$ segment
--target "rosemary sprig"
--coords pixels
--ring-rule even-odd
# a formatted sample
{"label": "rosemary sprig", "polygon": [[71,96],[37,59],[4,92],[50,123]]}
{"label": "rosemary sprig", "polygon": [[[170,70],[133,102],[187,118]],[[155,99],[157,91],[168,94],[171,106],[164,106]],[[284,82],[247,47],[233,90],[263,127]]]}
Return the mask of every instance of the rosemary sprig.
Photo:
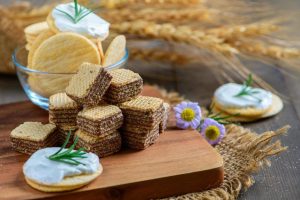
{"label": "rosemary sprig", "polygon": [[74,16],[73,16],[70,14],[62,10],[56,8],[54,8],[58,11],[66,15],[72,22],[76,24],[85,17],[91,13],[94,12],[94,11],[84,7],[78,4],[78,0],[74,0],[74,6],[75,4],[74,8],[75,12],[74,11]]}
{"label": "rosemary sprig", "polygon": [[78,141],[78,137],[76,137],[73,144],[67,150],[63,151],[63,150],[66,146],[68,143],[70,139],[71,131],[70,131],[64,143],[60,149],[56,152],[48,157],[49,159],[54,161],[61,162],[73,165],[77,165],[81,164],[85,165],[85,164],[75,159],[76,158],[86,158],[86,156],[83,156],[87,153],[85,151],[84,153],[84,148],[79,148],[78,150],[74,151],[73,151]]}
{"label": "rosemary sprig", "polygon": [[233,117],[241,115],[238,113],[229,115],[225,115],[224,112],[221,111],[217,113],[213,113],[213,111],[212,111],[215,105],[213,102],[212,104],[208,110],[208,112],[207,117],[213,119],[219,123],[221,124],[228,125],[226,124],[231,124],[233,123],[227,120],[231,118]]}
{"label": "rosemary sprig", "polygon": [[234,97],[249,96],[250,96],[256,99],[260,102],[263,100],[255,96],[255,94],[259,93],[259,92],[252,88],[251,87],[251,86],[253,82],[252,74],[249,74],[247,79],[243,84],[243,86],[240,92],[235,95],[234,96]]}

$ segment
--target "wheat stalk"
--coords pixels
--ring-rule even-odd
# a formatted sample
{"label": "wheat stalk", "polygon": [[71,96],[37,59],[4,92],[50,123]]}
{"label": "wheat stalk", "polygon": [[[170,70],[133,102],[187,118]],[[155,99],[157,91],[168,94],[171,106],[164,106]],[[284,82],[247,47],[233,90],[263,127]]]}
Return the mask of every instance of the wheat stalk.
{"label": "wheat stalk", "polygon": [[228,40],[236,40],[241,37],[255,37],[272,33],[273,32],[278,30],[278,26],[275,25],[271,23],[253,23],[255,24],[244,25],[230,26],[226,27],[222,27],[210,29],[206,31],[207,34],[211,34],[223,39]]}
{"label": "wheat stalk", "polygon": [[180,64],[184,64],[190,62],[191,62],[192,59],[196,59],[195,58],[191,58],[185,55],[179,53],[166,51],[163,51],[159,49],[152,49],[134,48],[130,48],[130,57],[133,59],[139,59],[147,61],[155,61],[170,62],[174,62]]}
{"label": "wheat stalk", "polygon": [[215,36],[206,34],[202,31],[198,30],[194,30],[187,26],[175,26],[169,23],[160,24],[152,22],[141,20],[137,20],[130,22],[123,22],[114,24],[113,23],[111,27],[114,31],[125,34],[132,34],[136,35],[140,37],[153,39],[153,38],[165,40],[174,42],[183,43],[195,46],[199,48],[207,48],[214,51],[221,52],[226,55],[234,53],[238,53],[236,49],[227,44],[225,44],[223,40]]}
{"label": "wheat stalk", "polygon": [[274,59],[284,59],[299,58],[300,56],[300,50],[295,48],[276,46],[278,45],[267,45],[262,42],[256,41],[246,41],[243,40],[239,41],[231,42],[233,43],[231,44],[241,51],[247,54],[249,54],[257,56],[265,56],[270,57]]}
{"label": "wheat stalk", "polygon": [[199,0],[102,0],[99,2],[100,6],[111,9],[115,8],[137,6],[144,6],[142,7],[151,6],[165,6],[163,5],[170,6],[185,6],[198,5],[203,1]]}
{"label": "wheat stalk", "polygon": [[179,10],[159,9],[147,8],[134,10],[126,8],[116,10],[112,10],[102,11],[98,13],[107,20],[113,23],[116,23],[124,21],[133,21],[141,19],[148,21],[171,22],[181,23],[195,20],[198,22],[212,22],[212,13],[209,9],[205,8],[184,8]]}

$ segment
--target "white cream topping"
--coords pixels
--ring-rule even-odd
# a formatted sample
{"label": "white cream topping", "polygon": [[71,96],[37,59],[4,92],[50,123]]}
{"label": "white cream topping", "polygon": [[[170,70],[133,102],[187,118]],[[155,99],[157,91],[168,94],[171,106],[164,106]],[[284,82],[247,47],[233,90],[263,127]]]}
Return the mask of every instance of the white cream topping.
{"label": "white cream topping", "polygon": [[[75,12],[74,7],[74,3],[68,3],[66,4],[61,4],[56,7],[52,12],[52,16],[54,20],[56,27],[62,32],[73,32],[87,36],[87,35],[91,36],[95,38],[100,38],[103,40],[108,36],[109,32],[109,28],[110,24],[95,14],[91,13],[86,16],[79,21],[80,22],[75,23],[65,14],[59,11],[63,11],[66,12],[72,16],[74,16]],[[82,6],[83,9],[87,9],[85,8]]]}
{"label": "white cream topping", "polygon": [[43,184],[49,185],[58,183],[62,181],[64,177],[85,174],[92,174],[96,172],[101,168],[102,170],[102,165],[100,164],[99,159],[97,155],[92,153],[87,153],[85,156],[88,158],[81,158],[80,161],[85,164],[73,165],[64,163],[50,160],[48,157],[49,156],[56,152],[61,148],[57,147],[51,147],[36,151],[26,162],[23,167],[23,171],[24,175],[30,179]]}
{"label": "white cream topping", "polygon": [[215,99],[221,106],[229,108],[245,108],[249,107],[259,109],[267,109],[272,103],[272,93],[268,91],[258,88],[250,88],[257,92],[251,96],[247,95],[235,97],[242,90],[243,86],[243,85],[238,84],[234,83],[229,83],[223,85],[216,90],[214,95]]}

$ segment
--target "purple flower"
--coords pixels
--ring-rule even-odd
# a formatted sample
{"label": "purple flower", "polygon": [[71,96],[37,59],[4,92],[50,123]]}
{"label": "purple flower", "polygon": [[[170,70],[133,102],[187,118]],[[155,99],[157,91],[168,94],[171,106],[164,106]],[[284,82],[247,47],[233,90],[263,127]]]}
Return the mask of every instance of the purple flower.
{"label": "purple flower", "polygon": [[200,108],[198,104],[199,103],[191,102],[183,102],[181,103],[176,105],[174,108],[176,120],[176,126],[182,129],[186,129],[190,128],[197,129],[197,128],[200,124],[201,118],[202,117]]}
{"label": "purple flower", "polygon": [[210,118],[206,118],[203,122],[200,128],[200,132],[203,137],[212,145],[215,145],[219,143],[225,135],[225,126],[219,123],[215,120]]}

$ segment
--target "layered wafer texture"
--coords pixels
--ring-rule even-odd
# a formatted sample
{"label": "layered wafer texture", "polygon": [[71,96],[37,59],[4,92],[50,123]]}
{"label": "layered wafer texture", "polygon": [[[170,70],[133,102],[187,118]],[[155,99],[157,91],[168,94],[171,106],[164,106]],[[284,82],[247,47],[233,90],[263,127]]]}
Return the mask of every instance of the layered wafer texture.
{"label": "layered wafer texture", "polygon": [[113,130],[104,134],[97,136],[92,135],[81,130],[77,130],[74,137],[78,137],[77,149],[83,147],[86,151],[90,151],[96,154],[100,157],[104,157],[115,153],[119,151],[120,151],[122,144],[121,136],[118,130]]}
{"label": "layered wafer texture", "polygon": [[121,127],[123,123],[123,115],[120,108],[113,105],[103,104],[98,106],[86,108],[79,112],[77,119],[77,122],[78,128],[90,134],[95,135],[95,136],[104,134],[113,130],[115,130]]}
{"label": "layered wafer texture", "polygon": [[127,69],[119,69],[109,72],[112,77],[112,80],[110,85],[104,97],[105,100],[111,103],[120,103],[128,101],[134,98],[141,93],[143,85],[143,81],[139,74]]}
{"label": "layered wafer texture", "polygon": [[81,108],[80,107],[76,102],[66,95],[66,93],[58,93],[56,94],[51,96],[49,100],[49,121],[61,127],[69,127],[76,126],[76,121],[77,115]]}
{"label": "layered wafer texture", "polygon": [[72,77],[68,86],[66,90],[67,95],[78,103],[86,105],[95,105],[99,104],[102,98],[109,86],[111,81],[112,77],[104,68],[99,65],[96,65],[88,63],[83,63],[80,67],[78,73]]}
{"label": "layered wafer texture", "polygon": [[61,126],[63,127],[58,127],[57,135],[58,139],[58,142],[59,146],[63,145],[66,140],[68,136],[69,133],[70,135],[70,137],[68,143],[66,144],[66,148],[70,147],[72,145],[75,138],[74,138],[76,130],[77,130],[77,127],[75,126]]}
{"label": "layered wafer texture", "polygon": [[39,149],[51,146],[55,146],[56,143],[57,145],[58,138],[56,134],[57,134],[57,129],[55,125],[53,124],[43,124],[39,122],[26,122],[13,129],[10,135],[11,143],[12,147],[17,151],[27,154],[31,154],[38,150]]}
{"label": "layered wafer texture", "polygon": [[121,104],[120,103],[120,107],[124,116],[124,123],[127,123],[133,125],[145,127],[148,127],[149,129],[153,128],[158,124],[159,124],[162,119],[163,105],[163,100],[162,100],[158,98],[145,96],[138,96],[138,97],[130,101],[125,102]]}
{"label": "layered wafer texture", "polygon": [[142,96],[138,96],[138,97],[130,101],[120,104],[120,107],[123,113],[124,117],[124,123],[122,127],[122,137],[125,145],[133,149],[144,149],[155,143],[159,136],[159,126],[162,121],[164,108],[163,107],[163,101],[158,98]]}

